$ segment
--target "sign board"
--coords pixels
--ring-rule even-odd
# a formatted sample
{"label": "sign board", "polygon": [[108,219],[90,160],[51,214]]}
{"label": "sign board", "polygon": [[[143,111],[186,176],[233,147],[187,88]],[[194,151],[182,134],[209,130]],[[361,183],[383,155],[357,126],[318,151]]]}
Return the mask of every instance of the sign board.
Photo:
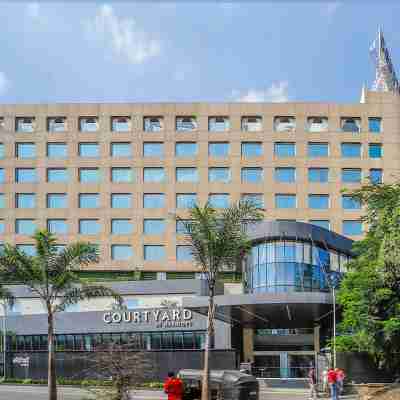
{"label": "sign board", "polygon": [[29,367],[30,361],[30,357],[26,356],[27,357],[18,356],[14,358],[13,357],[12,363],[18,365],[22,367]]}

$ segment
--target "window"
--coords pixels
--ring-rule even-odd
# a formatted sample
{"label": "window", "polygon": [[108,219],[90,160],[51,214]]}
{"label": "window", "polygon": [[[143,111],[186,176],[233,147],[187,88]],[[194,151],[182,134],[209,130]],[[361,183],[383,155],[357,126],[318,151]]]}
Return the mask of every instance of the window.
{"label": "window", "polygon": [[211,207],[216,208],[229,208],[230,198],[229,194],[209,194],[209,196],[208,200]]}
{"label": "window", "polygon": [[242,194],[241,197],[241,201],[246,202],[247,202],[258,208],[264,208],[264,204],[263,195],[261,194],[256,194],[253,193],[249,194]]}
{"label": "window", "polygon": [[274,131],[277,132],[291,132],[295,131],[296,127],[296,122],[294,117],[280,116],[274,118]]}
{"label": "window", "polygon": [[362,178],[362,173],[361,169],[355,168],[348,168],[346,169],[342,169],[342,182],[349,183],[360,183]]}
{"label": "window", "polygon": [[182,193],[180,194],[176,194],[176,208],[182,209],[183,208],[193,208],[196,204],[197,206],[197,195],[194,193]]}
{"label": "window", "polygon": [[35,220],[31,219],[16,219],[15,224],[15,230],[16,234],[28,235],[31,236],[35,233],[36,229],[36,225]]}
{"label": "window", "polygon": [[177,142],[175,146],[175,153],[176,157],[188,157],[186,158],[194,157],[196,156],[198,152],[198,148],[197,143],[193,142]]}
{"label": "window", "polygon": [[132,169],[128,167],[114,167],[112,168],[111,169],[111,181],[114,183],[128,183],[133,182],[133,176]]}
{"label": "window", "polygon": [[312,158],[327,157],[329,156],[329,145],[330,144],[326,143],[309,142],[308,145],[308,157]]}
{"label": "window", "polygon": [[36,195],[32,193],[17,193],[16,196],[16,208],[36,208]]}
{"label": "window", "polygon": [[112,219],[111,224],[111,234],[120,235],[128,235],[132,233],[133,231],[133,225],[129,219]]}
{"label": "window", "polygon": [[114,208],[131,208],[132,206],[132,196],[131,194],[123,193],[125,194],[117,193],[112,193],[111,196],[111,207]]}
{"label": "window", "polygon": [[64,219],[48,219],[47,222],[47,227],[48,231],[54,234],[57,234],[64,235],[68,234],[68,225],[66,220]]}
{"label": "window", "polygon": [[369,146],[369,157],[372,158],[381,158],[382,156],[382,144],[378,143],[370,143]]}
{"label": "window", "polygon": [[263,154],[262,142],[243,142],[241,145],[241,152],[242,158],[243,158],[249,159],[247,158],[261,157]]}
{"label": "window", "polygon": [[143,156],[145,157],[163,159],[164,157],[164,144],[161,142],[147,142],[143,143]]}
{"label": "window", "polygon": [[292,183],[296,181],[296,168],[290,167],[277,167],[279,168],[275,168],[275,174],[274,174],[276,183],[277,182],[284,183]]}
{"label": "window", "polygon": [[66,168],[48,168],[47,171],[47,182],[52,183],[63,183],[68,182],[69,178],[69,176],[68,172]]}
{"label": "window", "polygon": [[259,116],[249,116],[247,117],[242,117],[241,121],[241,125],[242,131],[247,132],[254,132],[261,131],[262,129],[262,118]]}
{"label": "window", "polygon": [[3,143],[0,143],[0,159],[4,159],[5,157],[5,147]]}
{"label": "window", "polygon": [[191,224],[190,223],[191,220],[177,220],[176,223],[176,234],[186,234],[188,233],[187,224]]}
{"label": "window", "polygon": [[329,179],[329,169],[327,168],[309,168],[308,171],[308,181],[314,183],[327,183]]}
{"label": "window", "polygon": [[197,168],[193,167],[177,167],[176,170],[176,181],[179,183],[194,182],[198,182],[198,173]]}
{"label": "window", "polygon": [[47,157],[49,158],[60,159],[64,159],[68,157],[67,144],[65,143],[47,143]]}
{"label": "window", "polygon": [[111,128],[113,132],[129,132],[131,129],[131,119],[128,117],[112,117],[111,120]]}
{"label": "window", "polygon": [[133,256],[133,250],[131,245],[125,244],[115,244],[111,246],[111,256],[112,260],[121,261],[130,260]]}
{"label": "window", "polygon": [[101,230],[101,226],[98,219],[80,219],[79,222],[79,234],[90,235],[95,235],[100,234]]}
{"label": "window", "polygon": [[381,184],[383,181],[383,173],[382,169],[370,169],[369,174],[370,172],[369,178],[372,184]]}
{"label": "window", "polygon": [[230,168],[224,167],[212,167],[208,169],[208,178],[209,182],[228,183],[229,183],[231,179]]}
{"label": "window", "polygon": [[296,195],[294,194],[276,194],[275,197],[275,206],[276,208],[285,209],[296,208],[297,204]]}
{"label": "window", "polygon": [[360,132],[361,122],[360,118],[352,118],[344,117],[346,118],[341,118],[341,126],[342,132],[347,132],[358,133]]}
{"label": "window", "polygon": [[79,127],[81,132],[96,132],[98,129],[98,119],[95,117],[81,117],[79,120]]}
{"label": "window", "polygon": [[361,144],[359,143],[342,143],[341,146],[341,151],[342,157],[349,158],[360,158],[361,156]]}
{"label": "window", "polygon": [[16,143],[16,157],[23,159],[32,159],[36,158],[36,145],[33,143]]}
{"label": "window", "polygon": [[210,157],[221,158],[226,158],[229,156],[230,148],[230,144],[227,142],[210,142],[208,146],[208,152]]}
{"label": "window", "polygon": [[197,129],[197,122],[196,117],[192,116],[186,116],[184,117],[177,117],[176,120],[176,131],[182,132],[183,131],[193,131]]}
{"label": "window", "polygon": [[155,193],[152,193],[148,194],[144,194],[143,197],[143,203],[144,208],[164,208],[165,206],[165,195],[163,194]]}
{"label": "window", "polygon": [[311,209],[328,209],[329,207],[329,195],[319,194],[312,194],[308,195],[308,207]]}
{"label": "window", "polygon": [[342,228],[344,236],[345,235],[351,236],[358,235],[362,235],[362,222],[358,220],[344,220],[343,223]]}
{"label": "window", "polygon": [[98,208],[100,205],[100,197],[98,193],[90,193],[82,194],[83,193],[79,194],[79,208]]}
{"label": "window", "polygon": [[4,168],[0,168],[0,184],[4,184],[5,182],[5,172]]}
{"label": "window", "polygon": [[79,181],[82,183],[99,183],[100,181],[100,173],[98,169],[99,168],[79,168]]}
{"label": "window", "polygon": [[193,261],[192,249],[191,246],[187,245],[177,245],[176,248],[176,259],[178,262]]}
{"label": "window", "polygon": [[30,133],[34,131],[35,125],[35,119],[32,117],[19,117],[17,118],[16,119],[16,131],[19,132]]}
{"label": "window", "polygon": [[261,183],[263,180],[263,169],[259,167],[246,167],[241,169],[241,182],[244,183],[250,183],[254,184]]}
{"label": "window", "polygon": [[330,228],[330,221],[328,220],[310,220],[309,223],[315,225],[329,230]]}
{"label": "window", "polygon": [[163,261],[165,258],[165,247],[162,245],[145,245],[144,248],[144,260],[149,261]]}
{"label": "window", "polygon": [[381,118],[371,117],[369,119],[368,117],[369,132],[374,133],[379,133],[382,131],[381,128]]}
{"label": "window", "polygon": [[63,208],[68,208],[67,195],[68,194],[62,193],[51,193],[47,194],[47,208],[60,208],[65,209]]}
{"label": "window", "polygon": [[49,117],[47,120],[47,128],[48,132],[65,132],[66,130],[66,118],[64,117]]}
{"label": "window", "polygon": [[94,142],[92,143],[79,143],[79,156],[81,157],[96,158],[100,156],[99,145],[99,144]]}
{"label": "window", "polygon": [[15,181],[18,183],[35,183],[37,182],[37,178],[36,169],[32,168],[18,168],[16,169],[15,170]]}
{"label": "window", "polygon": [[132,156],[132,150],[131,143],[129,142],[114,142],[112,143],[111,144],[111,156],[117,158],[127,158]]}
{"label": "window", "polygon": [[296,150],[295,143],[288,143],[278,142],[274,144],[274,152],[276,157],[294,157],[296,154]]}
{"label": "window", "polygon": [[2,209],[6,208],[6,201],[4,193],[0,193],[0,208]]}
{"label": "window", "polygon": [[342,198],[342,205],[343,209],[348,210],[354,210],[361,209],[361,204],[357,199],[352,197],[351,195],[343,195]]}
{"label": "window", "polygon": [[5,232],[5,225],[4,220],[0,220],[0,234],[4,234]]}
{"label": "window", "polygon": [[328,118],[324,117],[308,117],[307,120],[307,128],[308,132],[324,132],[328,131]]}
{"label": "window", "polygon": [[161,117],[144,117],[144,130],[147,132],[158,132],[163,130],[163,118]]}
{"label": "window", "polygon": [[228,117],[220,116],[216,116],[218,117],[209,117],[208,121],[209,131],[212,132],[224,132],[229,130],[230,128],[230,121]]}
{"label": "window", "polygon": [[17,244],[16,246],[18,249],[19,250],[23,252],[28,256],[35,256],[36,254],[36,249],[35,245],[25,244]]}
{"label": "window", "polygon": [[165,233],[166,225],[164,220],[162,219],[144,219],[143,224],[143,233],[146,235],[162,235]]}
{"label": "window", "polygon": [[143,179],[145,183],[161,183],[165,182],[165,173],[164,168],[160,167],[146,167],[144,168],[143,169]]}
{"label": "window", "polygon": [[2,132],[5,128],[5,122],[4,117],[0,117],[0,129]]}

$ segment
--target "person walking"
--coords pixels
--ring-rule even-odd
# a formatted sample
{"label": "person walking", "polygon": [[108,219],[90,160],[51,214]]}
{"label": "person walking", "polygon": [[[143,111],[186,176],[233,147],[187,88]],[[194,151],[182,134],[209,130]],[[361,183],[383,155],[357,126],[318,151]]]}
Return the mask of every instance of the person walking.
{"label": "person walking", "polygon": [[331,400],[339,400],[337,382],[337,376],[336,371],[332,368],[330,368],[327,375],[329,387],[330,387],[331,396]]}
{"label": "person walking", "polygon": [[337,380],[338,394],[342,394],[344,389],[344,384],[345,374],[343,370],[339,368],[336,368],[335,371],[337,376]]}
{"label": "person walking", "polygon": [[181,379],[180,378],[175,376],[174,372],[170,371],[172,372],[168,372],[168,377],[165,382],[164,385],[164,391],[168,396],[168,400],[182,400],[184,391],[183,383]]}
{"label": "person walking", "polygon": [[312,367],[309,372],[308,374],[308,378],[310,390],[310,400],[314,400],[318,397],[317,392],[317,384],[316,373],[315,368]]}
{"label": "person walking", "polygon": [[322,373],[323,393],[328,393],[329,391],[328,382],[327,373],[328,375],[328,370],[329,369],[325,368]]}

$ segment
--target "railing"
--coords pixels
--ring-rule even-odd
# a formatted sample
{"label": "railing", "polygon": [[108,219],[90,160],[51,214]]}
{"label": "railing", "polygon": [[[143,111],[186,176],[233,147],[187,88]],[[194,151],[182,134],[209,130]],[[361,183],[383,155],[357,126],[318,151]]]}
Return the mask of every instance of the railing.
{"label": "railing", "polygon": [[278,378],[283,379],[290,378],[307,379],[310,367],[291,367],[287,368],[273,367],[252,367],[252,375],[258,378]]}

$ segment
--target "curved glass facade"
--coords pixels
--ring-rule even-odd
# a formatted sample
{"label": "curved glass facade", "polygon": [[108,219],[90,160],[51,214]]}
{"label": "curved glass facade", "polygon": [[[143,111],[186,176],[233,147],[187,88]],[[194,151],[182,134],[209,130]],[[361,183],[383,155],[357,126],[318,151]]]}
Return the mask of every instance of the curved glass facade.
{"label": "curved glass facade", "polygon": [[326,272],[332,270],[341,272],[345,272],[349,256],[334,250],[327,250],[317,245],[302,241],[266,241],[255,243],[250,254],[247,258],[246,265],[246,290],[250,293],[268,293],[328,291],[328,287],[326,279]]}

